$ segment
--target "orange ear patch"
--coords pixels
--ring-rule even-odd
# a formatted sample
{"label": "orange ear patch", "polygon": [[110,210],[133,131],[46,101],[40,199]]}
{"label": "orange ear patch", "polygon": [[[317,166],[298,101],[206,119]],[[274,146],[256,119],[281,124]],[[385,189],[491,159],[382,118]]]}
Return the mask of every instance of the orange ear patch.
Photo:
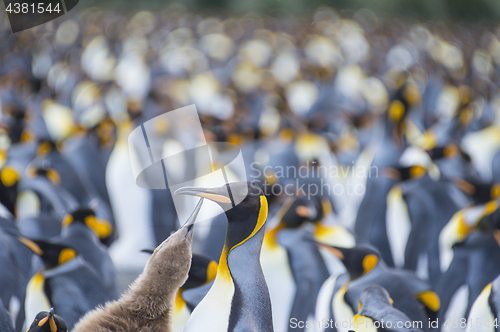
{"label": "orange ear patch", "polygon": [[363,263],[364,274],[366,274],[370,272],[377,264],[378,263],[378,259],[376,255],[372,254],[371,254],[364,257],[363,260],[362,265]]}

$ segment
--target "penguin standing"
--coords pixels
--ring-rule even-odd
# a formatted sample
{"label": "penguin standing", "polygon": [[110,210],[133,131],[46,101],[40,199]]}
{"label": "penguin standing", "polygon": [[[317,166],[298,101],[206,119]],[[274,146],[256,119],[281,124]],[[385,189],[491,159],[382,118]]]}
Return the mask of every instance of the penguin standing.
{"label": "penguin standing", "polygon": [[97,219],[95,213],[92,209],[84,208],[80,208],[65,216],[62,225],[62,230],[61,235],[58,239],[54,239],[54,242],[74,248],[83,259],[91,265],[100,276],[108,289],[109,293],[113,298],[117,295],[116,284],[116,271],[112,261],[108,254],[105,246],[99,242],[99,238],[106,238],[112,234],[112,226],[108,221]]}
{"label": "penguin standing", "polygon": [[268,289],[259,261],[268,210],[267,200],[258,185],[250,182],[235,182],[220,187],[208,189],[202,188],[185,187],[178,190],[174,193],[204,197],[217,203],[223,208],[228,219],[228,225],[225,243],[220,259],[216,278],[212,287],[204,299],[200,302],[191,315],[185,328],[185,332],[205,330],[209,325],[211,331],[257,331],[262,332],[273,331],[271,305]]}
{"label": "penguin standing", "polygon": [[36,273],[30,280],[27,287],[25,309],[27,317],[33,317],[41,311],[48,311],[52,306],[68,324],[69,330],[86,313],[96,307],[112,299],[100,276],[91,265],[84,261],[73,248],[63,245],[41,240],[33,240],[39,246],[37,253],[43,261],[44,269]]}
{"label": "penguin standing", "polygon": [[[338,321],[350,321],[353,317],[358,304],[358,299],[361,293],[367,286],[376,285],[384,287],[390,294],[394,301],[395,308],[403,312],[414,321],[428,322],[428,318],[434,318],[440,306],[440,301],[436,294],[430,289],[430,285],[425,281],[420,279],[412,272],[390,268],[383,262],[379,253],[371,248],[360,246],[352,248],[338,248],[317,244],[328,249],[343,262],[349,274],[349,279],[333,296],[332,300],[333,318]],[[426,325],[423,330],[428,330]]]}
{"label": "penguin standing", "polygon": [[148,261],[143,272],[134,282],[126,293],[121,296],[119,300],[107,303],[105,307],[100,307],[84,316],[75,327],[73,332],[100,332],[123,331],[139,331],[150,332],[171,331],[171,312],[175,296],[178,290],[187,279],[191,263],[193,230],[194,223],[202,205],[203,199],[201,199],[186,224],[157,247]]}
{"label": "penguin standing", "polygon": [[322,240],[330,244],[349,247],[354,245],[354,240],[351,234],[340,226],[330,226],[323,223],[323,219],[331,210],[328,204],[317,196],[313,196],[308,200],[304,197],[292,197],[286,200],[276,215],[279,220],[278,225],[267,231],[264,240],[261,257],[261,261],[265,277],[269,287],[272,303],[274,326],[275,332],[291,330],[289,322],[293,318],[299,321],[304,321],[314,315],[316,304],[316,299],[322,285],[329,276],[328,261],[322,254],[322,249],[317,247],[309,240],[313,237],[318,240]]}
{"label": "penguin standing", "polygon": [[5,307],[9,309],[11,315],[14,319],[15,323],[16,331],[21,331],[25,320],[24,305],[25,301],[26,287],[30,278],[33,274],[31,270],[33,251],[37,249],[37,245],[21,235],[15,224],[11,221],[6,219],[0,218],[0,265],[2,268],[0,274],[0,284],[5,285],[9,285],[9,287],[0,287],[0,299]]}

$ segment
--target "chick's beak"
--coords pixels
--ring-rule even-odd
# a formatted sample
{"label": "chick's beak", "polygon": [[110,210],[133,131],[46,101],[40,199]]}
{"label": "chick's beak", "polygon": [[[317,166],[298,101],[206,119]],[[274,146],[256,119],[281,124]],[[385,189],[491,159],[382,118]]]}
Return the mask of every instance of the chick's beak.
{"label": "chick's beak", "polygon": [[201,209],[204,199],[205,198],[201,198],[197,204],[194,210],[183,227],[185,227],[187,228],[187,232],[188,234],[193,231],[192,230],[198,214]]}

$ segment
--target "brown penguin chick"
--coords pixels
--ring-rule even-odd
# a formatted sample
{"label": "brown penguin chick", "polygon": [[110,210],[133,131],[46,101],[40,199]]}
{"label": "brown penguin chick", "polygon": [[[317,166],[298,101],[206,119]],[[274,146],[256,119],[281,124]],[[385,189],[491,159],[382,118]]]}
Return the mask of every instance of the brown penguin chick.
{"label": "brown penguin chick", "polygon": [[100,307],[86,314],[75,326],[72,332],[109,332],[113,331],[130,332],[171,332],[171,311],[174,305],[175,296],[179,288],[183,285],[187,278],[191,263],[192,252],[191,248],[194,222],[204,200],[200,200],[194,211],[184,226],[160,244],[155,250],[146,265],[143,272],[134,282],[129,289],[119,300],[107,303],[104,307]]}

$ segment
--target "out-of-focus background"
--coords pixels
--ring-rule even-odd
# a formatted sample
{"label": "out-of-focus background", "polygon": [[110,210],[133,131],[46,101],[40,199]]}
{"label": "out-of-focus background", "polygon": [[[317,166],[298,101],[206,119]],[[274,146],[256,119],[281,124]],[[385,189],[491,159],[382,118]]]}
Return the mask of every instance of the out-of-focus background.
{"label": "out-of-focus background", "polygon": [[[406,268],[429,282],[439,295],[446,272],[464,275],[499,263],[487,260],[499,254],[494,240],[498,216],[477,228],[480,221],[492,214],[490,202],[498,199],[500,133],[500,2],[491,0],[387,0],[377,1],[227,0],[170,2],[148,1],[82,0],[72,11],[53,21],[13,35],[3,6],[0,11],[0,161],[2,186],[0,196],[5,235],[20,234],[30,239],[45,239],[71,246],[69,230],[80,217],[93,232],[92,249],[99,248],[101,267],[115,265],[116,272],[94,267],[110,294],[100,302],[119,296],[141,272],[149,256],[141,249],[153,249],[180,226],[169,191],[138,188],[129,163],[128,134],[139,125],[165,112],[195,103],[207,142],[231,142],[239,145],[246,165],[246,176],[266,186],[295,184],[295,177],[279,174],[279,167],[305,167],[312,172],[320,165],[337,172],[320,176],[340,190],[319,195],[331,205],[319,219],[346,230],[347,238],[374,245],[390,267]],[[40,269],[49,270],[55,267],[23,253],[21,262],[11,263],[23,276],[16,290],[1,297],[18,329],[30,321],[37,305],[25,309],[24,300],[33,301],[26,290],[31,276]],[[209,223],[196,225],[194,250],[218,261],[224,238],[226,221],[223,214]],[[496,268],[484,271],[484,278],[471,277],[457,286],[469,285],[469,291],[458,294],[444,289],[446,309],[456,303],[459,317],[466,317],[479,292],[500,273]],[[453,245],[464,242],[477,230],[488,240],[471,240],[479,265],[451,271]],[[457,212],[473,207],[489,211],[471,216],[459,236],[448,238]],[[412,221],[391,235],[363,232],[386,223],[385,208],[389,219]],[[275,215],[289,195],[266,191],[270,205],[269,224],[276,225]],[[184,143],[181,132],[178,138],[165,143],[164,149],[183,151]],[[170,130],[169,123],[158,123],[154,129],[159,137]],[[412,199],[432,197],[412,210]],[[201,172],[190,160],[178,166]],[[360,185],[362,190],[349,193],[349,185]],[[433,266],[430,261],[441,254],[444,258]],[[421,245],[407,246],[410,240]]]}

